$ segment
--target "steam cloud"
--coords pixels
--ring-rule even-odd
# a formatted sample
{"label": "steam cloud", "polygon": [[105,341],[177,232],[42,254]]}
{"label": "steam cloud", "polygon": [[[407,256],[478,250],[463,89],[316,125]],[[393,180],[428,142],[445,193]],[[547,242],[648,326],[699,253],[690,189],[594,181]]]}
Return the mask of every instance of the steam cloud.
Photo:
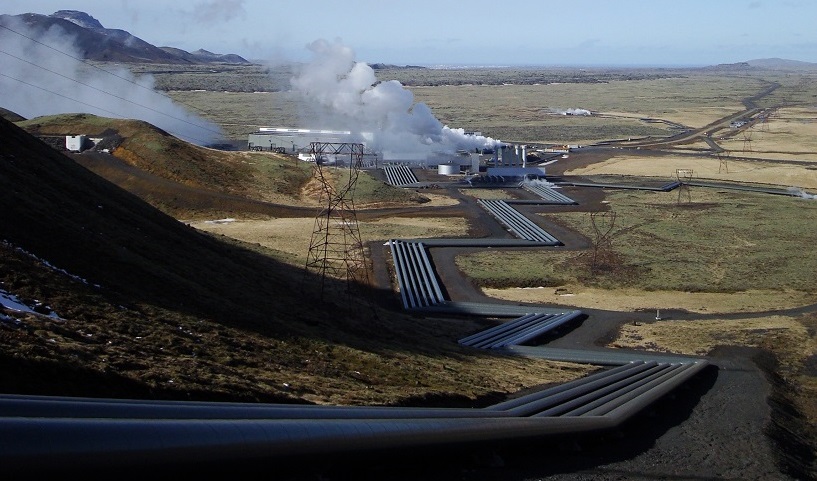
{"label": "steam cloud", "polygon": [[552,109],[551,112],[562,115],[586,116],[592,115],[590,111],[586,109],[576,108],[570,108],[566,109]]}
{"label": "steam cloud", "polygon": [[189,112],[153,89],[154,81],[150,76],[136,77],[125,68],[100,70],[77,60],[83,55],[75,45],[75,39],[58,26],[41,33],[35,31],[13,17],[7,16],[5,24],[8,28],[0,28],[0,56],[3,66],[0,76],[1,106],[26,118],[63,113],[83,112],[101,116],[144,120],[184,140],[201,145],[211,144],[225,137],[217,125]]}
{"label": "steam cloud", "polygon": [[546,187],[555,189],[561,188],[556,184],[543,179],[527,179],[527,178],[523,180],[523,184],[533,186]]}
{"label": "steam cloud", "polygon": [[798,187],[789,187],[787,190],[793,195],[804,199],[817,200],[817,194],[809,194],[804,190]]}
{"label": "steam cloud", "polygon": [[396,80],[378,82],[373,69],[368,64],[356,61],[354,51],[339,41],[331,42],[321,39],[311,43],[308,48],[314,55],[312,61],[302,67],[290,81],[293,89],[308,106],[303,122],[320,123],[321,128],[326,128],[350,131],[374,151],[401,155],[404,160],[424,159],[431,155],[454,154],[458,150],[473,151],[484,148],[493,149],[500,143],[492,138],[476,135],[467,135],[464,129],[451,128],[442,124],[432,113],[428,106],[414,100],[414,95]]}

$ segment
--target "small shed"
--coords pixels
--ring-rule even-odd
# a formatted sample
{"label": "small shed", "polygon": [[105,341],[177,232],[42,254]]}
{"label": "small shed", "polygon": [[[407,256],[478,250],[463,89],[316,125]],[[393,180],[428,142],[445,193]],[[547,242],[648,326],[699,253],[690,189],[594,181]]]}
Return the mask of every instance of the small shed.
{"label": "small shed", "polygon": [[82,152],[85,148],[87,139],[85,135],[66,135],[65,145],[67,150],[74,152]]}

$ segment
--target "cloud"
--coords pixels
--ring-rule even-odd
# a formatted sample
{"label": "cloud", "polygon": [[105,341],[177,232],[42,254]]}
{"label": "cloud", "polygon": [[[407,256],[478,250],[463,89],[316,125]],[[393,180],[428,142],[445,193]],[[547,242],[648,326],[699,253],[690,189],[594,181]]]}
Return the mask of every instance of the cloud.
{"label": "cloud", "polygon": [[246,18],[247,13],[244,7],[245,0],[212,0],[205,2],[201,2],[195,5],[192,15],[195,20],[206,25],[213,25],[226,22],[236,18]]}

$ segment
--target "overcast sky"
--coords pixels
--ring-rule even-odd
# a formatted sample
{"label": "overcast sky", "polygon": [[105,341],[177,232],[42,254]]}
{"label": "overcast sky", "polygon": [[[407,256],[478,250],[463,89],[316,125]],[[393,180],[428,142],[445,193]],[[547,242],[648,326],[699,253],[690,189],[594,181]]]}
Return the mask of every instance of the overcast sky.
{"label": "overcast sky", "polygon": [[193,51],[202,48],[217,53],[235,53],[251,60],[276,61],[303,60],[310,56],[305,46],[316,39],[339,40],[354,50],[360,62],[422,65],[682,65],[695,66],[776,57],[817,63],[817,0],[470,0],[454,2],[439,0],[417,0],[397,2],[378,0],[174,0],[2,0],[0,13],[52,13],[63,8],[88,12],[107,28],[123,29],[152,44]]}

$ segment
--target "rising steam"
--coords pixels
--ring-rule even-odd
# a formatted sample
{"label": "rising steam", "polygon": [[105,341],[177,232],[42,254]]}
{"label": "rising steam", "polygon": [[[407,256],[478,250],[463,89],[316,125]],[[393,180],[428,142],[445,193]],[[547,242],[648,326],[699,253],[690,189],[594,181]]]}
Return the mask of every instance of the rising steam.
{"label": "rising steam", "polygon": [[560,115],[581,116],[588,116],[592,115],[591,111],[586,109],[578,108],[570,108],[566,109],[550,109],[551,113]]}
{"label": "rising steam", "polygon": [[809,194],[804,190],[798,187],[789,187],[787,190],[793,195],[804,199],[817,200],[817,194]]}
{"label": "rising steam", "polygon": [[1,106],[26,118],[63,113],[88,113],[106,117],[137,119],[148,122],[184,140],[201,145],[207,145],[223,138],[220,127],[189,112],[153,89],[154,82],[151,76],[136,77],[124,68],[100,70],[80,61],[83,55],[75,44],[75,39],[57,26],[43,32],[35,31],[13,17],[7,16],[0,30],[0,57],[3,67],[0,73]]}
{"label": "rising steam", "polygon": [[493,149],[499,143],[493,139],[478,135],[469,135],[462,129],[449,128],[436,119],[427,105],[415,101],[412,93],[396,80],[382,82],[378,81],[372,68],[365,63],[356,61],[354,51],[338,41],[333,43],[323,40],[318,40],[307,46],[313,55],[312,61],[302,67],[291,81],[292,88],[306,103],[304,123],[320,124],[321,128],[341,129],[351,131],[372,150],[406,156],[410,158],[425,158],[431,155],[455,153],[459,150],[472,151],[485,148]]}

